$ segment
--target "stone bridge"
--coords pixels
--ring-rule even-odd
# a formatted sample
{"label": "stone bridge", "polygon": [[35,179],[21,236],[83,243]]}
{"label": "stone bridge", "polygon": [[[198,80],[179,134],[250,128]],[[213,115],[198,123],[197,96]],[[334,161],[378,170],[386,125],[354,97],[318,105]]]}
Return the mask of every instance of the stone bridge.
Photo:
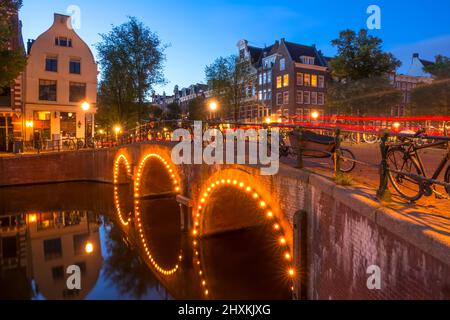
{"label": "stone bridge", "polygon": [[[280,264],[286,265],[286,271],[292,279],[294,297],[308,299],[450,299],[450,263],[449,234],[443,230],[429,227],[402,213],[383,207],[371,192],[362,188],[337,186],[331,179],[311,172],[282,165],[276,176],[261,176],[259,167],[238,165],[174,165],[171,160],[172,143],[147,142],[118,148],[26,156],[0,159],[0,187],[66,182],[84,181],[107,183],[113,186],[117,219],[124,229],[133,228],[148,263],[165,281],[178,272],[179,264],[165,270],[154,258],[142,228],[141,199],[162,199],[175,196],[180,206],[180,225],[183,231],[189,234],[189,242],[182,245],[184,260],[188,259],[201,275],[206,265],[197,244],[206,236],[247,228],[262,223],[269,225],[284,253],[280,258]],[[380,270],[381,288],[374,288],[369,285],[373,270]],[[132,196],[134,203],[122,202],[124,191]],[[208,296],[208,288],[203,293]]]}

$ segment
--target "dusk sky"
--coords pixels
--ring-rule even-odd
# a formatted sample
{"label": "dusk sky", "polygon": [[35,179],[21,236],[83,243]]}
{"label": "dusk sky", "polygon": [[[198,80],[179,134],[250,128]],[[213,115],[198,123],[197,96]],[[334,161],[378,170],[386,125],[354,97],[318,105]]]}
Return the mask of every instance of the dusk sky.
{"label": "dusk sky", "polygon": [[384,40],[384,49],[393,52],[403,63],[403,67],[398,71],[405,72],[414,52],[420,53],[423,58],[431,60],[438,54],[450,55],[450,0],[435,0],[431,2],[415,0],[359,0],[285,1],[251,0],[245,1],[229,0],[207,1],[202,0],[192,1],[168,0],[162,1],[120,0],[25,0],[21,12],[24,40],[33,39],[46,30],[52,24],[54,12],[66,13],[69,5],[78,5],[81,10],[81,29],[77,31],[95,52],[94,44],[100,41],[99,33],[106,33],[111,30],[111,25],[117,25],[126,21],[128,16],[135,16],[159,35],[163,42],[170,45],[166,52],[165,74],[168,81],[167,85],[155,88],[159,94],[164,90],[170,95],[176,83],[181,87],[204,81],[204,73],[205,65],[209,64],[217,57],[236,53],[236,43],[241,39],[247,39],[251,45],[262,46],[271,44],[277,39],[284,38],[288,41],[309,45],[314,44],[328,56],[336,53],[330,43],[342,29],[358,29],[366,27],[367,7],[372,4],[380,6],[382,13],[382,29],[370,32]]}

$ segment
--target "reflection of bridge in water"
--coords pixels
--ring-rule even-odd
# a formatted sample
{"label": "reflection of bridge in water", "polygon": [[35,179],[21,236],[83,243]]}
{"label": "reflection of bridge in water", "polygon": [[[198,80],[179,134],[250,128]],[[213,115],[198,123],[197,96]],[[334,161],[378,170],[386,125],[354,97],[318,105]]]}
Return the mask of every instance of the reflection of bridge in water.
{"label": "reflection of bridge in water", "polygon": [[[5,174],[6,185],[71,181],[86,181],[106,182],[110,198],[103,203],[101,194],[94,190],[80,192],[76,197],[90,199],[95,206],[104,205],[97,212],[111,215],[125,234],[124,239],[138,251],[142,259],[174,298],[250,299],[266,298],[288,299],[292,296],[313,299],[327,299],[434,298],[441,299],[449,296],[449,250],[445,240],[449,236],[437,228],[423,233],[424,227],[408,216],[381,206],[367,189],[339,187],[328,178],[312,173],[282,166],[277,176],[261,176],[259,168],[252,166],[228,165],[189,165],[175,166],[171,161],[171,143],[139,143],[120,148],[44,155],[30,159],[24,158],[16,167],[24,173],[20,183],[3,170],[7,164],[0,168]],[[385,277],[386,290],[374,291],[367,288],[367,268],[374,265],[380,266]],[[52,169],[61,174],[54,175],[46,169],[45,164],[52,160]],[[38,166],[43,160],[40,172],[31,171],[26,168]]]}

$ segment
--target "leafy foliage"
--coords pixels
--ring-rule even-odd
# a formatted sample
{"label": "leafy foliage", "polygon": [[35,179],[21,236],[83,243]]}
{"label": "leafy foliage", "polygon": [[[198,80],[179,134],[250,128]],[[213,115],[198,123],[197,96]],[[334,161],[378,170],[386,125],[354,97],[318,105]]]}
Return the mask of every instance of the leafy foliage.
{"label": "leafy foliage", "polygon": [[189,120],[203,120],[207,119],[208,115],[207,108],[205,101],[205,99],[201,97],[197,97],[189,102],[188,111],[189,109]]}
{"label": "leafy foliage", "polygon": [[361,29],[358,34],[354,31],[350,30],[346,30],[341,32],[338,39],[332,40],[332,45],[336,47],[338,51],[337,55],[330,63],[331,73],[333,80],[329,87],[328,94],[328,105],[333,112],[341,113],[376,114],[386,113],[393,106],[399,103],[401,98],[401,93],[394,89],[391,84],[389,77],[402,64],[390,53],[383,52],[381,39],[368,34],[367,30]]}
{"label": "leafy foliage", "polygon": [[119,26],[114,26],[111,32],[101,35],[102,41],[97,46],[102,72],[102,79],[99,86],[99,118],[105,126],[119,122],[125,127],[130,126],[147,118],[147,98],[154,85],[165,83],[163,72],[163,63],[165,59],[164,53],[166,46],[162,44],[158,36],[136,19],[132,17],[129,21]]}
{"label": "leafy foliage", "polygon": [[26,59],[24,55],[23,50],[19,48],[11,51],[9,47],[12,39],[17,36],[18,28],[17,22],[13,18],[12,13],[18,11],[22,5],[22,0],[1,0],[0,5],[0,87],[8,87],[14,79],[23,71],[26,65]]}
{"label": "leafy foliage", "polygon": [[440,55],[436,57],[436,63],[425,67],[424,71],[433,75],[435,79],[432,84],[424,84],[417,87],[412,92],[410,109],[412,114],[417,115],[450,115],[450,58]]}

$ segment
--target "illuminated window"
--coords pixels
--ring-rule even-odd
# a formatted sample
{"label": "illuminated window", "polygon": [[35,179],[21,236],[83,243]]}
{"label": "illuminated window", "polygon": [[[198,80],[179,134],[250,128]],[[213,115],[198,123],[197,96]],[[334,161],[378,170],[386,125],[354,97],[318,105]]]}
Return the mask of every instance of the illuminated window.
{"label": "illuminated window", "polygon": [[272,79],[272,73],[270,69],[267,73],[267,82],[269,83],[273,82],[272,81],[271,77]]}
{"label": "illuminated window", "polygon": [[317,84],[317,82],[318,78],[317,80],[317,75],[311,75],[311,86],[313,87],[317,87],[318,82]]}
{"label": "illuminated window", "polygon": [[297,85],[301,86],[303,85],[303,81],[304,75],[303,73],[297,73]]}
{"label": "illuminated window", "polygon": [[311,75],[309,74],[304,74],[304,85],[306,86],[310,86],[311,84]]}
{"label": "illuminated window", "polygon": [[277,78],[277,86],[278,90],[280,88],[282,88],[282,78],[283,77],[279,76]]}
{"label": "illuminated window", "polygon": [[284,74],[284,78],[283,85],[284,87],[288,87],[289,85],[289,76],[287,73],[285,76]]}

